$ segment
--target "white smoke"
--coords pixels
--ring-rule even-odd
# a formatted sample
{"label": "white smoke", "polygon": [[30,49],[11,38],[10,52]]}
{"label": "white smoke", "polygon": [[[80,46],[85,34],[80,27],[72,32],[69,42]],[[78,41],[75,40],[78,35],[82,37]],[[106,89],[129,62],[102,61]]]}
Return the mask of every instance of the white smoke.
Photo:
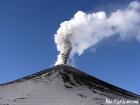
{"label": "white smoke", "polygon": [[81,11],[78,11],[71,20],[62,22],[60,25],[60,26],[55,35],[55,42],[57,46],[57,50],[61,53],[58,56],[56,63],[56,65],[59,64],[66,64],[66,63],[70,53],[71,55],[71,56],[70,60],[75,54],[78,54],[79,56],[87,49],[91,47],[93,47],[105,39],[109,38],[113,36],[117,36],[123,40],[131,38],[132,39],[136,39],[134,40],[140,41],[140,3],[136,1],[134,1],[130,3],[126,9],[122,10],[118,9],[117,11],[113,12],[108,16],[107,15],[104,11],[93,13],[88,14]]}

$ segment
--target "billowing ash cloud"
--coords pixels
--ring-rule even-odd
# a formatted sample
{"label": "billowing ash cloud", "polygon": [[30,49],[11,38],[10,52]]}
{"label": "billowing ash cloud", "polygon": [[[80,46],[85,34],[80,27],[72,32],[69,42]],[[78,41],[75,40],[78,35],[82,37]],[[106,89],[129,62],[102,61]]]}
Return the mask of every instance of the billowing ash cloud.
{"label": "billowing ash cloud", "polygon": [[55,42],[57,46],[57,50],[61,53],[58,56],[56,63],[56,65],[59,64],[66,64],[70,53],[70,59],[76,54],[80,55],[79,56],[87,49],[96,45],[100,42],[111,37],[116,36],[121,39],[123,40],[128,39],[134,39],[138,41],[140,41],[140,3],[136,1],[134,1],[130,3],[126,9],[122,10],[118,9],[117,11],[113,12],[108,16],[107,15],[104,11],[93,13],[88,14],[81,11],[78,11],[71,20],[62,22],[60,25],[60,26],[55,35]]}

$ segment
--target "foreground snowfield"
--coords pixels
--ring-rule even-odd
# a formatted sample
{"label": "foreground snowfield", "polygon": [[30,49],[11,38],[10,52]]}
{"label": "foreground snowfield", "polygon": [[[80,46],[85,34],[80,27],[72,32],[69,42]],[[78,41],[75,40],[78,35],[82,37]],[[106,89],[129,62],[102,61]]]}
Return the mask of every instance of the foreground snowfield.
{"label": "foreground snowfield", "polygon": [[[84,73],[72,67],[65,65],[59,65],[43,71],[34,74],[20,79],[9,83],[3,84],[0,85],[0,105],[104,105],[106,100],[106,99],[115,100],[113,99],[135,100],[139,100],[140,98],[138,95],[132,93],[116,87]],[[133,104],[136,105],[140,105],[140,103],[138,104]],[[127,105],[133,105],[131,104],[124,104]],[[109,104],[112,105],[116,105],[114,104]],[[119,105],[121,104],[116,104]]]}

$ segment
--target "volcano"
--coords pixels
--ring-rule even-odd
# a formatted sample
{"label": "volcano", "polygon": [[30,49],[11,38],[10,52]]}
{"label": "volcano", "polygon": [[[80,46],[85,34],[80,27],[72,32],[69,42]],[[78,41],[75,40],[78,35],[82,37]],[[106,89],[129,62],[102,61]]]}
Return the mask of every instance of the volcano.
{"label": "volcano", "polygon": [[[139,105],[140,103],[140,96],[131,92],[125,90],[112,85],[94,77],[87,74],[77,69],[67,65],[58,65],[39,72],[25,77],[8,83],[2,84],[0,86],[0,105],[105,105],[107,100],[134,100],[138,100],[138,101],[137,105]],[[131,105],[129,104],[124,104],[127,105]],[[113,103],[110,105],[114,105]],[[116,104],[119,105],[121,104]]]}

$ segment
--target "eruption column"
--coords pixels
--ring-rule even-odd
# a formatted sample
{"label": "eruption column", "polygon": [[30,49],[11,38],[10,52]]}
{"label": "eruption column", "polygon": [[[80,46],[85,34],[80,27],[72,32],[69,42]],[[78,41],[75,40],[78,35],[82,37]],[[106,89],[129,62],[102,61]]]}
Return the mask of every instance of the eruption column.
{"label": "eruption column", "polygon": [[117,38],[121,41],[129,40],[131,39],[140,42],[140,2],[136,1],[132,1],[127,7],[123,9],[118,9],[115,11],[114,11],[108,15],[107,14],[106,12],[102,11],[90,13],[86,13],[82,11],[79,11],[69,20],[62,22],[55,35],[55,43],[57,47],[57,50],[60,52],[58,56],[57,55],[57,60],[55,64],[55,65],[62,64],[67,64],[67,62],[69,59],[69,54],[70,56],[70,60],[72,60],[75,54],[78,54],[79,56],[83,54],[85,50],[92,48],[95,48],[97,44],[108,39],[108,40],[112,37]]}

